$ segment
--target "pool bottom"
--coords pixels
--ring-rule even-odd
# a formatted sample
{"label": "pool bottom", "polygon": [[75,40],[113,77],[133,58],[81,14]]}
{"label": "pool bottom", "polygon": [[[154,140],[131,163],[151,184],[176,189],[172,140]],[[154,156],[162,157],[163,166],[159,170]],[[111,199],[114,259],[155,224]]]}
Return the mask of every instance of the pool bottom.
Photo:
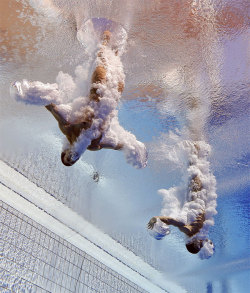
{"label": "pool bottom", "polygon": [[0,225],[1,237],[0,288],[6,292],[20,292],[24,289],[24,292],[122,292],[137,292],[146,293],[146,291],[103,264],[94,258],[28,217],[0,200]]}

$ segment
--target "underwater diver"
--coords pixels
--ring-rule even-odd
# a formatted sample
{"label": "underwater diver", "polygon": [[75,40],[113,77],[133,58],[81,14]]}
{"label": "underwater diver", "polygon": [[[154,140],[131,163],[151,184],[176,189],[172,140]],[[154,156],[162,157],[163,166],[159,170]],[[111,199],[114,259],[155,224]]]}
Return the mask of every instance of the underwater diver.
{"label": "underwater diver", "polygon": [[[171,225],[178,228],[179,230],[188,236],[190,240],[186,243],[186,247],[189,252],[195,254],[199,252],[203,245],[203,241],[199,239],[195,238],[191,238],[196,234],[202,229],[204,221],[205,221],[205,212],[203,212],[198,215],[195,220],[188,224],[186,224],[183,222],[179,220],[170,217],[162,216],[152,217],[148,224],[148,229],[153,229],[155,224],[157,220],[158,219],[167,225]],[[196,176],[192,181],[191,188],[193,192],[196,192],[201,191],[202,187],[200,180],[198,176]]]}
{"label": "underwater diver", "polygon": [[[126,157],[127,161],[137,168],[142,168],[146,166],[147,162],[147,153],[145,145],[137,140],[133,134],[126,130],[119,124],[117,106],[124,88],[124,83],[125,77],[120,57],[122,53],[122,48],[114,44],[110,31],[104,31],[96,54],[95,67],[92,76],[90,89],[88,97],[77,96],[77,98],[65,103],[65,97],[72,95],[72,87],[74,94],[74,90],[77,86],[69,75],[60,72],[57,78],[58,84],[44,84],[40,82],[29,82],[25,80],[21,82],[15,82],[12,88],[16,100],[31,104],[44,105],[51,113],[58,122],[60,130],[66,137],[67,141],[64,145],[61,155],[61,161],[66,166],[71,166],[78,161],[84,151],[87,150],[95,151],[103,149],[110,149],[123,151]],[[68,84],[72,84],[71,89],[67,91]]]}
{"label": "underwater diver", "polygon": [[[87,110],[81,114],[82,116],[77,122],[71,123],[65,120],[64,115],[60,112],[58,108],[55,104],[51,103],[51,104],[45,106],[48,111],[50,111],[57,121],[58,121],[59,127],[62,132],[66,137],[71,145],[75,143],[82,132],[90,128],[92,124],[95,117],[94,113]],[[97,66],[94,71],[92,75],[91,83],[91,87],[89,97],[90,101],[94,101],[97,105],[102,97],[100,93],[98,93],[98,89],[96,86],[97,83],[106,84],[106,79],[107,71],[105,67],[107,66],[105,58],[103,55],[103,50],[101,49],[97,55],[100,59],[102,64]],[[92,139],[90,145],[86,148],[91,151],[95,151],[100,150],[104,148],[106,149],[121,150],[123,146],[122,142],[115,145],[101,142],[102,136],[102,125],[100,128],[101,135],[97,138]],[[71,166],[80,158],[76,153],[72,152],[71,148],[68,148],[61,153],[61,160],[65,166]],[[104,31],[102,45],[107,46],[110,40],[111,34],[109,31]],[[123,82],[119,81],[117,87],[118,92],[122,93],[124,86]]]}
{"label": "underwater diver", "polygon": [[[165,235],[169,234],[169,230],[167,226],[163,227],[165,223],[165,225],[170,225],[176,227],[187,236],[186,247],[189,252],[193,254],[198,254],[204,246],[205,250],[204,254],[207,254],[205,258],[209,257],[213,254],[214,248],[212,241],[207,238],[207,233],[206,229],[202,232],[205,223],[210,221],[208,214],[206,212],[206,202],[207,190],[203,185],[199,175],[195,174],[197,173],[197,161],[198,155],[200,148],[198,143],[192,143],[193,149],[192,154],[192,158],[189,162],[189,170],[193,170],[193,173],[190,178],[190,182],[188,188],[187,202],[183,206],[182,210],[188,214],[187,219],[191,215],[192,220],[186,223],[181,216],[179,220],[172,217],[162,216],[158,216],[152,217],[150,221],[148,222],[147,227],[150,230],[155,230],[156,234],[153,236],[158,240],[162,239]],[[161,229],[158,232],[157,229]],[[195,155],[197,156],[195,159]],[[181,209],[179,212],[181,213]]]}
{"label": "underwater diver", "polygon": [[[162,216],[152,217],[148,224],[148,229],[153,229],[158,219],[167,225],[171,225],[175,227],[179,228],[180,231],[187,235],[189,239],[188,240],[186,244],[186,248],[190,253],[195,254],[199,252],[203,246],[204,244],[204,239],[194,238],[192,237],[199,232],[202,228],[205,220],[205,212],[200,214],[199,214],[194,221],[188,224],[183,223],[185,222],[168,217]],[[206,243],[209,240],[211,245],[211,240],[205,239]]]}

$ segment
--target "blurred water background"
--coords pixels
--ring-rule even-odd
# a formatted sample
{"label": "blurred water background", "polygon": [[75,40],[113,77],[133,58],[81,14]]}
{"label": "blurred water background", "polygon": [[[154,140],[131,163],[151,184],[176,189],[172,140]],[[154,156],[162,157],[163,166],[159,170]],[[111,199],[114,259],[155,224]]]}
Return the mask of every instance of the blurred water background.
{"label": "blurred water background", "polygon": [[[99,228],[147,262],[165,274],[166,279],[170,279],[185,287],[188,292],[247,292],[249,285],[249,168],[249,1],[234,1],[199,0],[174,1],[157,0],[151,1],[135,0],[120,1],[48,0],[44,1],[24,0],[3,0],[0,4],[0,131],[0,158]],[[149,154],[148,167],[139,171],[127,165],[121,153],[108,150],[97,152],[86,152],[75,166],[67,168],[60,163],[61,142],[62,136],[52,116],[43,108],[18,103],[10,97],[9,87],[16,80],[26,79],[54,83],[59,70],[73,75],[76,66],[80,64],[90,68],[94,58],[79,41],[79,31],[87,20],[99,17],[109,19],[118,23],[128,32],[128,43],[122,59],[126,76],[126,83],[119,109],[120,123],[146,144]],[[171,138],[174,133],[180,140],[205,140],[212,148],[210,159],[211,169],[217,180],[217,213],[214,226],[209,234],[215,245],[215,255],[207,261],[186,253],[183,237],[175,229],[162,241],[152,240],[146,229],[146,223],[151,217],[160,214],[162,200],[157,193],[157,189],[178,186],[183,179],[183,168],[170,163],[166,155],[166,150],[174,146]]]}

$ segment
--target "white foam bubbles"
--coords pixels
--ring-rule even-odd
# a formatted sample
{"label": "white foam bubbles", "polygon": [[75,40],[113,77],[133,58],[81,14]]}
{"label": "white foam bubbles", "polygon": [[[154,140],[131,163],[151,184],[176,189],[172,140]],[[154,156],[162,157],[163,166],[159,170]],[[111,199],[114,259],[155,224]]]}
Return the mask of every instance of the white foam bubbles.
{"label": "white foam bubbles", "polygon": [[[214,175],[211,173],[210,166],[208,159],[211,149],[207,143],[203,141],[191,141],[185,140],[176,144],[176,151],[172,150],[173,155],[167,154],[166,156],[168,159],[180,164],[179,160],[182,160],[184,153],[187,158],[188,163],[186,167],[183,171],[183,185],[178,187],[173,187],[169,189],[162,189],[157,192],[163,197],[163,206],[161,211],[161,215],[171,217],[188,224],[194,221],[197,217],[197,216],[205,211],[205,221],[201,230],[192,237],[205,241],[208,237],[209,229],[214,223],[214,216],[216,213],[216,200],[217,196],[216,191],[216,181]],[[206,241],[202,249],[199,254],[202,259],[208,257],[210,257],[214,250],[212,246]],[[198,176],[201,182],[202,188],[201,190],[192,191],[189,186],[190,182],[196,176]],[[184,201],[184,205],[180,203]]]}
{"label": "white foam bubbles", "polygon": [[162,222],[157,218],[156,223],[154,225],[153,229],[148,229],[148,231],[150,235],[151,236],[157,240],[162,240],[166,235],[170,234],[170,230],[169,226]]}
{"label": "white foam bubbles", "polygon": [[142,168],[146,166],[147,162],[147,152],[144,144],[138,141],[134,135],[126,130],[119,124],[117,107],[121,97],[121,93],[119,90],[119,85],[125,85],[125,76],[122,63],[120,59],[126,39],[126,34],[118,30],[119,38],[124,38],[120,46],[113,41],[111,36],[111,45],[105,45],[99,43],[95,61],[94,68],[100,65],[104,67],[106,71],[106,78],[105,83],[94,83],[90,86],[95,89],[99,97],[99,101],[91,100],[86,94],[86,80],[89,78],[88,69],[80,65],[75,68],[75,77],[59,71],[55,84],[44,84],[38,81],[32,82],[25,80],[21,82],[15,82],[11,89],[12,95],[19,101],[36,105],[46,105],[53,103],[57,105],[57,109],[64,118],[69,122],[76,122],[83,118],[83,113],[92,117],[92,124],[87,130],[83,130],[77,140],[74,144],[64,143],[64,150],[70,148],[72,153],[76,153],[80,156],[88,147],[93,139],[97,139],[101,137],[100,144],[107,145],[114,148],[118,145],[122,145],[121,150],[124,152],[127,162],[138,168]]}

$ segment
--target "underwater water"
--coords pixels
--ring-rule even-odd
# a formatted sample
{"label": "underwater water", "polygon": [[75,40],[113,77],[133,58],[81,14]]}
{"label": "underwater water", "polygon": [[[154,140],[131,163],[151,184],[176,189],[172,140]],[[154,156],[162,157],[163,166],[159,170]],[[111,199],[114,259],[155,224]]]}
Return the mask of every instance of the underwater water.
{"label": "underwater water", "polygon": [[[0,158],[81,216],[162,273],[165,279],[177,283],[189,292],[246,292],[249,287],[249,268],[250,264],[249,247],[249,113],[249,4],[245,1],[155,1],[85,1],[81,0],[13,1],[2,0],[0,6],[0,103]],[[136,158],[120,151],[106,150],[95,152],[86,151],[74,166],[66,167],[61,163],[60,156],[64,138],[51,114],[43,107],[19,102],[9,93],[14,81],[38,81],[46,84],[61,83],[61,89],[70,94],[69,80],[73,80],[78,91],[83,95],[88,95],[91,77],[94,67],[100,29],[115,23],[109,28],[121,43],[119,32],[126,31],[126,42],[117,62],[112,63],[110,67],[120,64],[124,73],[125,87],[115,106],[118,110],[115,115],[121,126],[135,135],[138,142],[144,143],[148,153],[147,167],[138,169],[133,167]],[[203,203],[209,216],[205,234],[214,242],[215,252],[209,259],[202,259],[197,255],[190,255],[185,248],[185,237],[175,228],[171,228],[171,233],[159,241],[151,237],[146,227],[151,217],[161,215],[169,216],[179,214],[178,205],[186,206],[185,218],[197,209],[185,205],[189,179],[193,172],[200,174],[206,193]],[[194,142],[198,142],[205,154],[196,159],[193,149]],[[190,157],[195,159],[195,170],[189,170]],[[59,71],[66,74],[63,78],[59,79]],[[130,150],[139,145],[131,143]],[[91,23],[98,25],[91,27]]]}

